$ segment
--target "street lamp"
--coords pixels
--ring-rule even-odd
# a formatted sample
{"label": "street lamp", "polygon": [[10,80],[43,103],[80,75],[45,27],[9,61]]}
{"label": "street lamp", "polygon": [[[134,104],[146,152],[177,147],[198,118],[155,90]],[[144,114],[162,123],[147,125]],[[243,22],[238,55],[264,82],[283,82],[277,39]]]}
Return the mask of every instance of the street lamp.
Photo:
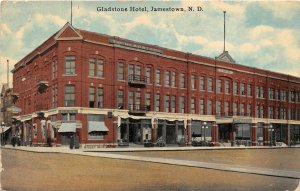
{"label": "street lamp", "polygon": [[269,140],[269,146],[272,146],[272,142],[271,144],[272,138],[272,134],[274,133],[271,133],[275,130],[274,129],[272,125],[271,123],[268,128],[269,134],[269,138],[270,142]]}
{"label": "street lamp", "polygon": [[208,127],[206,122],[203,122],[203,126],[200,128],[202,128],[202,132],[205,132],[203,133],[204,135],[204,144],[206,147],[206,130],[204,130],[208,128]]}

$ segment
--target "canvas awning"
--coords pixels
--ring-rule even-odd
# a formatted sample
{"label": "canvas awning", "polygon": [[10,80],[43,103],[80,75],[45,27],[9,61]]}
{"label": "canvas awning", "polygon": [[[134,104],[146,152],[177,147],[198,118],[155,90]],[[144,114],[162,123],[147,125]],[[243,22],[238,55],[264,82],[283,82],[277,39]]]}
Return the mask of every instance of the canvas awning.
{"label": "canvas awning", "polygon": [[109,130],[106,126],[104,122],[102,121],[89,121],[89,126],[88,131],[89,133],[94,132],[108,132]]}
{"label": "canvas awning", "polygon": [[0,129],[0,134],[4,133],[10,129],[12,127],[8,126],[9,127],[5,126],[2,126]]}
{"label": "canvas awning", "polygon": [[59,133],[75,133],[76,131],[76,123],[62,123],[60,128],[58,130]]}

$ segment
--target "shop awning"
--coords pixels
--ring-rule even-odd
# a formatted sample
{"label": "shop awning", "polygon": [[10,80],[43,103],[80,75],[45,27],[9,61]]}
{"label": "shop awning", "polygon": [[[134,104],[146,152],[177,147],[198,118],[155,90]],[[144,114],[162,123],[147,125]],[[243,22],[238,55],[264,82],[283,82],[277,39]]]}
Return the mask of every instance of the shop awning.
{"label": "shop awning", "polygon": [[62,123],[61,126],[58,131],[60,133],[75,133],[76,131],[76,123]]}
{"label": "shop awning", "polygon": [[108,132],[109,130],[106,126],[104,122],[100,121],[89,121],[89,126],[88,131],[89,133],[94,132]]}
{"label": "shop awning", "polygon": [[0,129],[0,134],[4,133],[10,129],[12,127],[2,126]]}

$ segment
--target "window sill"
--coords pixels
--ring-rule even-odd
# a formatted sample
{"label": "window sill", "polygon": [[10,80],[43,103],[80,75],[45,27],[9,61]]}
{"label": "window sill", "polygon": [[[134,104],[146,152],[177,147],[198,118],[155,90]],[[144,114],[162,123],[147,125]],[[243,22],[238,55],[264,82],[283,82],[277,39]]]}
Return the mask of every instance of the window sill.
{"label": "window sill", "polygon": [[97,79],[104,79],[104,77],[91,76],[87,76],[90,78]]}
{"label": "window sill", "polygon": [[62,76],[67,77],[77,76],[77,74],[62,74]]}

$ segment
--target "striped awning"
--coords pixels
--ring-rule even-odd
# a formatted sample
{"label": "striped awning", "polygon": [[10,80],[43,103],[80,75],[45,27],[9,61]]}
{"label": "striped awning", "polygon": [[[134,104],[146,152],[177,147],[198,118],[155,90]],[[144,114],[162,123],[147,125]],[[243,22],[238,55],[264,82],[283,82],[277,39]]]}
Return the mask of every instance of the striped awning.
{"label": "striped awning", "polygon": [[61,126],[58,131],[60,133],[75,133],[76,131],[76,123],[62,123]]}
{"label": "striped awning", "polygon": [[2,126],[0,129],[0,134],[4,133],[12,127],[8,126]]}
{"label": "striped awning", "polygon": [[88,124],[89,125],[88,130],[89,133],[96,132],[108,132],[109,130],[106,126],[104,122],[102,121],[89,121]]}

